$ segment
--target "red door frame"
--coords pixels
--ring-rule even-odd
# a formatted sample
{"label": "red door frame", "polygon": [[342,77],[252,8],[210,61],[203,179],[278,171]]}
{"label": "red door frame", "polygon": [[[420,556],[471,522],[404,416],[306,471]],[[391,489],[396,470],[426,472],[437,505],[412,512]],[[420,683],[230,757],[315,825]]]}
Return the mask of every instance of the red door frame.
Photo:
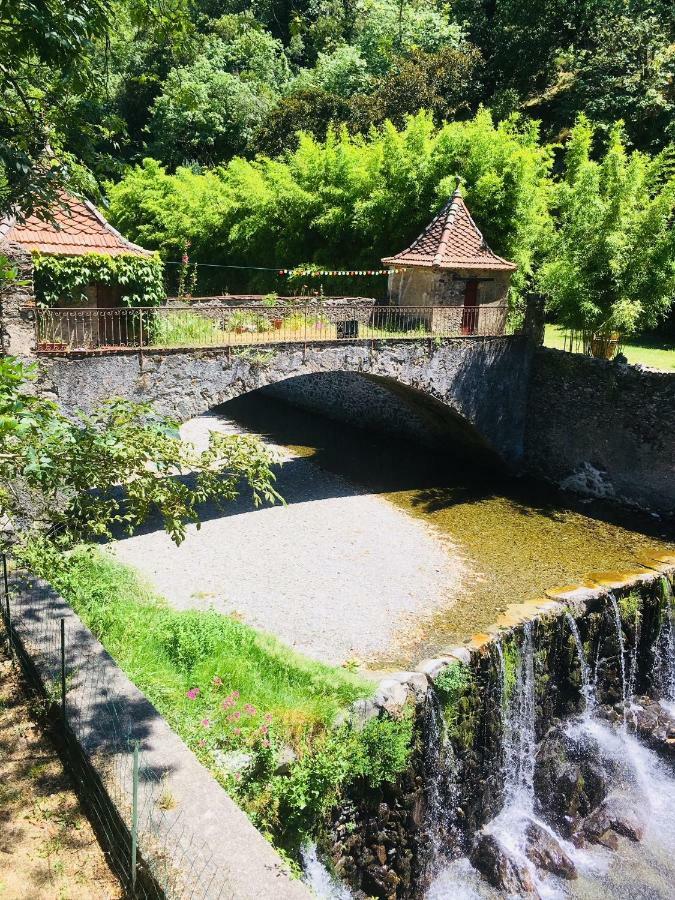
{"label": "red door frame", "polygon": [[478,279],[467,279],[465,286],[464,299],[464,304],[462,312],[461,329],[462,334],[468,335],[476,333],[478,325]]}

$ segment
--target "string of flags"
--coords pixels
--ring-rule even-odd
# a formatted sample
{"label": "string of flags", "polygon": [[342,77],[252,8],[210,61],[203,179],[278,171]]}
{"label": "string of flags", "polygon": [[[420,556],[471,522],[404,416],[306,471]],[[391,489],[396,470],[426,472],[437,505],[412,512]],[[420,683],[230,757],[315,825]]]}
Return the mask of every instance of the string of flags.
{"label": "string of flags", "polygon": [[281,276],[290,275],[305,277],[330,277],[345,276],[349,277],[360,276],[387,276],[393,273],[399,273],[399,269],[354,270],[319,270],[309,269],[305,270],[299,269],[279,269],[277,273]]}

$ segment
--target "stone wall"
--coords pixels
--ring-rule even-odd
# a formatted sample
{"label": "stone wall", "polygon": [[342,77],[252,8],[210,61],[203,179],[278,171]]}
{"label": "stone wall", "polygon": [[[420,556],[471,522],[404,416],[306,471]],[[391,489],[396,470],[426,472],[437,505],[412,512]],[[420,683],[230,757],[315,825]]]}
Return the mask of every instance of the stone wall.
{"label": "stone wall", "polygon": [[[587,708],[584,678],[592,678],[595,713],[601,722],[620,722],[623,691],[632,693],[630,729],[667,760],[675,755],[675,719],[659,703],[671,666],[666,647],[673,607],[675,556],[656,554],[643,557],[640,570],[607,576],[589,574],[582,585],[550,590],[537,602],[510,605],[487,634],[475,635],[468,644],[448,649],[444,656],[419,662],[414,672],[393,673],[380,683],[374,700],[354,703],[349,717],[354,727],[361,728],[370,718],[401,715],[406,708],[413,708],[416,726],[408,770],[393,784],[386,785],[378,792],[363,790],[351,793],[331,818],[323,848],[338,873],[354,887],[378,898],[422,898],[437,864],[434,851],[460,856],[470,852],[477,832],[504,807],[507,770],[506,746],[509,738],[506,707],[513,707],[511,692],[527,691],[523,674],[527,666],[525,629],[530,633],[529,657],[532,667],[533,748],[537,808],[552,825],[562,815],[562,835],[568,839],[572,831],[583,834],[584,818],[605,795],[593,796],[591,780],[584,786],[582,772],[600,768],[595,758],[559,759],[559,723],[580,714]],[[551,757],[561,763],[560,791],[549,791]],[[570,811],[563,803],[577,800],[588,807]],[[609,772],[600,775],[605,793],[610,787]],[[591,673],[583,673],[582,662],[591,667]],[[576,643],[570,623],[574,625],[580,644]]]}
{"label": "stone wall", "polygon": [[[88,409],[113,395],[153,403],[159,411],[184,421],[247,392],[305,375],[350,372],[376,382],[418,410],[417,417],[438,423],[442,420],[453,425],[453,434],[490,449],[509,464],[518,465],[522,455],[531,345],[522,337],[456,339],[436,342],[430,340],[371,343],[326,342],[303,349],[296,344],[278,345],[267,350],[130,353],[106,356],[52,357],[42,360],[40,390],[56,397],[65,410]],[[367,405],[361,404],[361,424],[368,423]]]}
{"label": "stone wall", "polygon": [[525,465],[532,474],[555,482],[567,489],[653,510],[668,516],[675,515],[675,374],[663,373],[549,349],[540,349],[534,354],[527,415]]}
{"label": "stone wall", "polygon": [[17,283],[11,285],[0,293],[0,353],[18,356],[31,356],[35,345],[35,330],[33,314],[30,308],[33,303],[33,267],[31,254],[15,244],[0,242],[0,254],[6,255],[17,272]]}
{"label": "stone wall", "polygon": [[459,270],[451,271],[420,267],[412,268],[394,270],[389,277],[389,295],[399,306],[430,306],[449,305],[460,306],[464,304],[466,281],[470,279],[479,279],[477,300],[479,305],[506,305],[510,278],[510,272],[490,270]]}

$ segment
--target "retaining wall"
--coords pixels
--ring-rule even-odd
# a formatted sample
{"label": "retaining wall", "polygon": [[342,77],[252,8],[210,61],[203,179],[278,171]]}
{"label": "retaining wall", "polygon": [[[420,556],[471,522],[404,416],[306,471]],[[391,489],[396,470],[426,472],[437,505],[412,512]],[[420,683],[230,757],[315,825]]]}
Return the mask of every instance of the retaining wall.
{"label": "retaining wall", "polygon": [[10,574],[10,618],[13,637],[31,679],[53,703],[54,711],[60,711],[61,658],[60,647],[60,620],[64,619],[66,683],[65,751],[76,785],[113,866],[126,888],[130,889],[130,870],[133,746],[138,741],[140,753],[139,803],[139,882],[136,897],[255,900],[268,896],[285,900],[308,900],[312,896],[302,883],[291,877],[281,858],[137,688],[121,670],[65,601],[46,583],[20,570]]}
{"label": "retaining wall", "polygon": [[534,355],[531,371],[525,439],[525,465],[532,474],[555,482],[567,489],[653,510],[667,516],[675,516],[675,373],[658,372],[555,350],[541,348]]}

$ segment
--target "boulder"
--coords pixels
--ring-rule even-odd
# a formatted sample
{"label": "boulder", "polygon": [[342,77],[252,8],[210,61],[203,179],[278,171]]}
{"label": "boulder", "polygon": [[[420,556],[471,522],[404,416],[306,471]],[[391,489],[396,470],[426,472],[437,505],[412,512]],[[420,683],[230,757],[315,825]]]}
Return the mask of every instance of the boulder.
{"label": "boulder", "polygon": [[534,781],[537,810],[547,822],[566,837],[570,837],[578,828],[580,822],[601,804],[608,791],[608,776],[597,742],[583,734],[571,736],[561,727],[557,726],[550,730],[539,746],[535,760]]}
{"label": "boulder", "polygon": [[570,880],[577,878],[577,871],[574,862],[566,852],[555,835],[533,820],[529,820],[525,829],[526,847],[526,856],[539,868],[552,873],[562,878]]}
{"label": "boulder", "polygon": [[671,759],[675,759],[675,716],[661,703],[648,697],[639,697],[632,705],[629,723],[633,725],[639,737],[657,752]]}
{"label": "boulder", "polygon": [[493,834],[482,830],[476,835],[470,855],[471,863],[486,879],[494,887],[505,892],[509,895],[539,899],[539,894],[536,888],[529,869],[514,858],[510,852],[505,848]]}
{"label": "boulder", "polygon": [[291,746],[283,744],[276,753],[275,762],[275,774],[280,775],[288,775],[293,765],[297,760],[297,755]]}
{"label": "boulder", "polygon": [[592,842],[606,844],[607,833],[611,831],[624,836],[635,842],[640,841],[644,835],[645,823],[639,811],[633,802],[628,799],[612,796],[605,799],[605,801],[584,820],[582,827],[583,834]]}

